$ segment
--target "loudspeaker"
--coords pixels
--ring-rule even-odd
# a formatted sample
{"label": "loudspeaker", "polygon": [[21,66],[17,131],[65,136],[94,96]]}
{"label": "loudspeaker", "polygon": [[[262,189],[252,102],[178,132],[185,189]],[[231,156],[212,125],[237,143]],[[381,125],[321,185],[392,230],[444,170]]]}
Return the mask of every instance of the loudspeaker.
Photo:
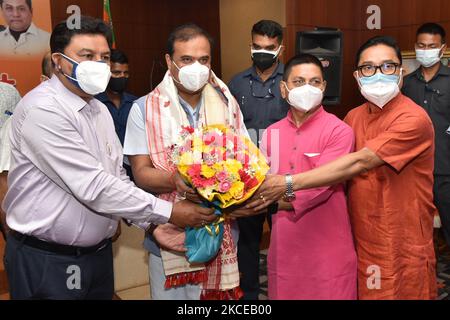
{"label": "loudspeaker", "polygon": [[296,36],[296,54],[311,54],[317,57],[322,63],[325,72],[324,77],[327,82],[327,88],[325,92],[323,104],[326,105],[334,105],[339,104],[341,100],[342,84],[343,62],[343,33],[337,29],[321,28],[315,28],[315,30],[298,32]]}

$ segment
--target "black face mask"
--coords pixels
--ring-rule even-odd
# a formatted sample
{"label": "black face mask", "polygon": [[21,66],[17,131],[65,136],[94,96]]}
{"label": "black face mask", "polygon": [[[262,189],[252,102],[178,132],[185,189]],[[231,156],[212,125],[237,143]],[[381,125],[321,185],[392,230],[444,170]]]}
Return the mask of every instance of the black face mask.
{"label": "black face mask", "polygon": [[277,56],[272,55],[274,54],[264,53],[255,53],[252,58],[255,65],[260,71],[264,71],[272,67],[277,60]]}
{"label": "black face mask", "polygon": [[108,85],[108,89],[116,93],[122,93],[126,90],[128,82],[128,78],[124,77],[116,78],[111,77],[111,78]]}

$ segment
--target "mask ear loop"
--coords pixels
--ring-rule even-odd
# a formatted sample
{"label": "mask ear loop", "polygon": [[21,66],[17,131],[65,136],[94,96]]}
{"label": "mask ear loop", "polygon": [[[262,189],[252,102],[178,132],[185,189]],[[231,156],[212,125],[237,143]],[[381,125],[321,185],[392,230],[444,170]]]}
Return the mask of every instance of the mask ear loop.
{"label": "mask ear loop", "polygon": [[[177,83],[181,85],[182,85],[181,82],[182,81],[180,81],[176,79],[175,79],[174,75],[172,75],[172,79]],[[174,64],[178,71],[182,70],[180,69],[182,68],[179,68],[175,62],[171,59],[172,63]]]}
{"label": "mask ear loop", "polygon": [[252,59],[255,53],[263,53],[272,54],[274,57],[275,60],[279,55],[283,46],[284,45],[280,45],[276,52],[270,51],[263,49],[257,50],[251,49],[251,53]]}
{"label": "mask ear loop", "polygon": [[[58,69],[65,77],[66,77],[76,82],[78,82],[78,79],[76,79],[71,76],[70,76],[63,72],[62,68],[61,67],[60,65]],[[75,63],[77,66],[81,63],[77,62],[71,58],[60,52],[58,53],[66,59],[73,63]]]}
{"label": "mask ear loop", "polygon": [[[443,50],[440,56],[440,58],[441,60],[444,55],[444,52]],[[441,51],[445,46],[445,44],[443,44],[440,49]]]}
{"label": "mask ear loop", "polygon": [[283,83],[285,87],[288,92],[286,101],[292,106],[292,105],[289,99],[289,95],[291,91],[287,86],[286,82],[283,81]]}

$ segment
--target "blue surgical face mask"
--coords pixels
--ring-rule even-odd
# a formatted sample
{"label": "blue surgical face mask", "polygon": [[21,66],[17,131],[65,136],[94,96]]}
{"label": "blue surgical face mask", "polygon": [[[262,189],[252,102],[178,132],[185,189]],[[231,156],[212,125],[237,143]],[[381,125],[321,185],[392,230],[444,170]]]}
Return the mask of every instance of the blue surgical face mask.
{"label": "blue surgical face mask", "polygon": [[366,85],[373,84],[378,82],[391,83],[389,82],[399,83],[399,76],[394,74],[392,75],[386,75],[380,72],[370,77],[360,77],[360,82],[361,86]]}
{"label": "blue surgical face mask", "polygon": [[377,73],[370,77],[358,77],[361,93],[366,99],[376,105],[382,109],[383,107],[400,93],[399,84],[403,71],[401,68],[400,75],[386,75],[382,73]]}

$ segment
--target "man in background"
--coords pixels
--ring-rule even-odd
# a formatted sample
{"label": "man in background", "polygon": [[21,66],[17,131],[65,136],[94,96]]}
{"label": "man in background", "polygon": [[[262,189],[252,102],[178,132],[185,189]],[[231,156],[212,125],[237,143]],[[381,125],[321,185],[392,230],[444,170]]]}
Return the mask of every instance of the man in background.
{"label": "man in background", "polygon": [[[274,21],[268,20],[262,20],[254,25],[251,32],[252,40],[250,53],[254,64],[246,70],[236,75],[229,84],[230,91],[239,103],[244,117],[244,121],[252,139],[257,144],[261,138],[261,132],[274,123],[286,117],[289,106],[281,96],[280,85],[284,71],[284,64],[279,60],[283,50],[283,31],[281,25]],[[240,233],[238,245],[238,253],[239,267],[241,274],[241,287],[244,292],[244,300],[257,300],[259,293],[259,250],[266,213],[252,217],[238,218]]]}
{"label": "man in background", "polygon": [[38,55],[43,54],[49,50],[49,46],[50,34],[44,30],[40,29],[32,22],[33,16],[32,0],[0,0],[0,8],[5,21],[8,25],[6,29],[0,32],[0,56],[5,55],[23,55],[27,56],[32,55]]}
{"label": "man in background", "polygon": [[[104,93],[99,94],[96,98],[106,105],[113,119],[116,132],[122,146],[124,145],[125,136],[128,117],[132,106],[137,97],[131,94],[126,91],[130,75],[129,64],[128,57],[121,50],[112,50],[111,57],[111,77],[107,89]],[[124,158],[124,167],[129,177],[134,180],[129,162],[126,156]]]}
{"label": "man in background", "polygon": [[416,71],[405,77],[403,89],[403,93],[410,98],[417,104],[424,108],[430,117],[433,123],[435,131],[435,157],[434,180],[434,202],[438,210],[441,219],[443,232],[448,245],[450,245],[450,69],[441,63],[441,59],[447,48],[446,41],[446,33],[443,27],[435,23],[427,23],[418,28],[415,47],[417,59],[421,65]]}

